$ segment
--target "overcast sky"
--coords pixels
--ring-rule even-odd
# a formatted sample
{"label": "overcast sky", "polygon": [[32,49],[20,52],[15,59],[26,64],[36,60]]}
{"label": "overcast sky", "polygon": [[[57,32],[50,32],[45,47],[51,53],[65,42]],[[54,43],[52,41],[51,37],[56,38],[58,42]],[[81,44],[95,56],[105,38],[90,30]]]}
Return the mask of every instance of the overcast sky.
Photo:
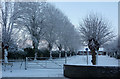
{"label": "overcast sky", "polygon": [[55,2],[51,3],[53,4],[58,8],[67,16],[68,16],[68,17],[72,23],[76,26],[78,26],[79,23],[82,19],[83,18],[88,14],[91,12],[97,13],[98,15],[102,16],[110,22],[112,26],[112,30],[113,29],[115,34],[119,33],[118,32],[118,3],[116,2]]}

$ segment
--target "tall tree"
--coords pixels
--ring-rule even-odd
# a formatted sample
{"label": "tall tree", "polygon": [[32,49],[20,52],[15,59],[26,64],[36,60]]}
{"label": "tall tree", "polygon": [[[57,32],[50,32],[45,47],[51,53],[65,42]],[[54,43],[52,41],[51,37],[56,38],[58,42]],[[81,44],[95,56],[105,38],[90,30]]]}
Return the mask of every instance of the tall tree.
{"label": "tall tree", "polygon": [[16,34],[17,34],[17,32],[15,33],[14,30],[16,23],[16,19],[17,21],[18,16],[21,12],[16,10],[19,8],[15,8],[16,3],[14,2],[1,2],[0,4],[1,8],[1,12],[2,16],[1,17],[2,31],[2,41],[3,55],[4,53],[5,55],[4,50],[7,45],[8,51],[16,51],[18,46],[17,45],[16,41],[15,40],[14,34]]}
{"label": "tall tree", "polygon": [[47,32],[45,35],[45,39],[48,43],[48,48],[50,52],[50,57],[52,57],[51,53],[52,55],[52,49],[55,43],[58,45],[56,46],[60,45],[58,48],[61,50],[62,49],[60,44],[56,43],[56,42],[58,39],[60,35],[57,33],[61,31],[57,31],[61,29],[60,28],[64,29],[62,27],[63,22],[62,17],[63,19],[64,15],[61,11],[51,4],[47,3],[49,4],[45,7],[47,7],[46,10],[46,14],[47,12],[46,16],[47,20],[46,19],[47,24],[46,22],[47,26],[46,28]]}
{"label": "tall tree", "polygon": [[[61,12],[59,12],[59,22],[58,20],[59,24],[57,25],[56,34],[57,35],[55,44],[57,45],[59,52],[59,59],[61,56],[62,49],[64,49],[64,35],[66,30],[67,32],[67,28],[70,28],[66,25],[69,23],[70,23],[70,22],[66,16]],[[67,26],[66,27],[66,28],[63,27]]]}
{"label": "tall tree", "polygon": [[77,50],[79,50],[82,45],[81,42],[81,38],[78,32],[74,26],[71,31],[70,31],[72,35],[69,36],[69,43],[68,47],[70,52],[70,56],[72,52],[76,53],[77,55]]}
{"label": "tall tree", "polygon": [[1,3],[2,9],[1,7],[2,17],[2,40],[3,44],[9,46],[9,48],[14,47],[12,46],[16,46],[14,42],[14,39],[12,37],[13,31],[15,24],[16,19],[17,19],[20,12],[17,12],[16,9],[18,9],[14,7],[15,3],[13,2],[3,2]]}
{"label": "tall tree", "polygon": [[106,51],[108,55],[111,54],[112,56],[116,56],[116,58],[120,56],[119,53],[118,42],[118,38],[115,38],[114,40],[109,43],[104,45],[103,48],[104,46],[104,51]]}
{"label": "tall tree", "polygon": [[83,18],[83,23],[82,23],[79,25],[80,29],[79,29],[81,36],[82,40],[87,44],[89,48],[92,53],[92,62],[94,66],[96,63],[96,52],[94,51],[98,51],[101,46],[109,41],[111,41],[114,36],[113,37],[113,33],[110,29],[110,27],[107,21],[101,17],[100,17],[96,14],[92,13],[94,14],[89,14],[84,20]]}
{"label": "tall tree", "polygon": [[20,11],[24,11],[23,12],[20,16],[20,18],[18,22],[18,24],[24,26],[22,27],[26,28],[29,33],[29,34],[31,37],[33,43],[33,47],[35,51],[35,58],[34,58],[36,61],[38,46],[39,46],[39,42],[42,38],[45,33],[45,28],[44,30],[45,26],[45,23],[44,23],[47,18],[45,18],[45,13],[44,8],[46,4],[45,2],[20,2],[22,3],[18,3],[20,10]]}

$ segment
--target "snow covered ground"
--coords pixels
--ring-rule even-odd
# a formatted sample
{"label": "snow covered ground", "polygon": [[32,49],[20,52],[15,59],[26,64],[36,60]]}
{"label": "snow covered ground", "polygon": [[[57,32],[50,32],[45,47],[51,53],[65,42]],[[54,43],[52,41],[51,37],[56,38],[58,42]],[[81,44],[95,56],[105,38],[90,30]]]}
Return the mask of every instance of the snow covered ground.
{"label": "snow covered ground", "polygon": [[[62,61],[65,59],[61,58],[63,59],[55,59],[51,62],[50,60],[45,61],[47,60],[43,61],[39,61],[40,64],[33,65],[27,68],[29,69],[25,70],[25,64],[26,63],[19,62],[14,62],[14,66],[13,67],[12,72],[10,72],[10,67],[8,67],[8,70],[4,71],[2,71],[2,76],[5,77],[64,77],[63,74],[63,70],[62,68],[54,69],[52,68],[59,66],[57,67],[61,67],[56,64],[61,64],[62,66],[64,62]],[[101,66],[118,66],[118,61],[117,59],[106,56],[101,56],[103,55],[99,56],[98,57],[98,65]],[[85,55],[79,55],[75,56],[69,57],[67,59],[67,64],[71,64],[82,65],[86,65],[87,63],[87,56]],[[92,65],[91,60],[91,55],[89,55],[89,61],[88,65]],[[44,66],[44,64],[46,68],[47,67],[47,69],[45,68],[41,68]],[[46,66],[45,64],[47,61],[47,65]],[[36,67],[36,65],[38,65],[40,66]],[[48,67],[51,67],[51,69],[49,68]],[[22,67],[21,64],[21,63],[22,63]]]}
{"label": "snow covered ground", "polygon": [[[118,60],[114,58],[107,56],[99,55],[98,58],[98,66],[118,66],[119,64],[118,65]],[[86,55],[82,55],[80,56],[74,56],[70,58],[68,58],[68,63],[66,64],[70,64],[81,65],[87,65],[87,56]],[[88,57],[89,62],[88,60],[88,65],[92,65],[91,60],[92,60],[92,56],[90,54]]]}

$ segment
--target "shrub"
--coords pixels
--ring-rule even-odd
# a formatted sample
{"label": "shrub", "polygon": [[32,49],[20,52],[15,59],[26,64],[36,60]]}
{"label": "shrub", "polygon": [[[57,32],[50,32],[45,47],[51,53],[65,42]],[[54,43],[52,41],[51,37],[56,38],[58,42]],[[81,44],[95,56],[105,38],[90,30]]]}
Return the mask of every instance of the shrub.
{"label": "shrub", "polygon": [[26,52],[17,50],[17,51],[12,52],[14,51],[11,52],[10,50],[8,53],[8,59],[25,59],[27,53]]}
{"label": "shrub", "polygon": [[61,57],[65,57],[65,51],[62,51],[61,53]]}
{"label": "shrub", "polygon": [[119,59],[120,59],[120,55],[117,55],[116,58]]}
{"label": "shrub", "polygon": [[40,56],[46,57],[50,57],[50,53],[48,49],[44,48],[44,49],[39,50],[38,55],[38,57],[42,57]]}
{"label": "shrub", "polygon": [[[49,57],[50,56],[49,53],[48,49],[43,49],[39,50],[38,48],[37,53],[38,51],[37,56],[38,57]],[[25,48],[24,51],[27,52],[27,57],[34,57],[35,53],[35,50],[32,48]]]}
{"label": "shrub", "polygon": [[55,51],[52,53],[52,57],[59,57],[59,52]]}
{"label": "shrub", "polygon": [[[25,48],[23,52],[23,50],[11,51],[9,51],[9,53],[8,58],[11,59],[25,59],[25,57],[34,57],[35,53],[35,50],[32,48]],[[48,57],[49,58],[50,57],[50,53],[48,49],[44,48],[44,49],[37,50],[38,54],[37,52],[37,57]],[[58,56],[59,58],[59,51],[53,51],[52,56],[53,57],[57,58]],[[62,51],[61,53],[61,57],[65,57],[65,51]],[[70,54],[71,53],[67,52],[67,56],[70,56]],[[72,56],[73,55],[76,53],[72,52]]]}
{"label": "shrub", "polygon": [[[36,51],[32,48],[25,48],[24,51],[28,54],[25,56],[30,57],[34,57],[35,53],[34,51]],[[37,51],[38,51],[38,50],[37,49]]]}

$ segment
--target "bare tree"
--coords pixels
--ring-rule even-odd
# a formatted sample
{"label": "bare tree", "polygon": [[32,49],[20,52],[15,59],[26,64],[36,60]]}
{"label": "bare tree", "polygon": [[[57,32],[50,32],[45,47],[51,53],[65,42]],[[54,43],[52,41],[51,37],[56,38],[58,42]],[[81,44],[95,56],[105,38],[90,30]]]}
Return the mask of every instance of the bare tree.
{"label": "bare tree", "polygon": [[[61,56],[62,49],[64,49],[64,45],[65,41],[64,39],[65,35],[64,36],[65,32],[67,32],[68,29],[66,29],[70,27],[66,24],[70,23],[70,22],[66,16],[61,12],[59,12],[59,22],[58,20],[59,24],[60,25],[57,25],[56,33],[57,35],[55,44],[57,45],[59,52],[59,59]],[[66,27],[66,28],[65,29],[65,27]],[[67,37],[66,36],[66,38],[67,38]],[[69,41],[69,40],[68,39],[68,41]]]}
{"label": "bare tree", "polygon": [[87,44],[89,48],[92,53],[92,62],[94,66],[96,63],[96,52],[94,51],[98,51],[101,46],[109,41],[111,41],[114,36],[113,35],[112,30],[111,32],[110,27],[107,21],[106,21],[101,17],[100,17],[96,14],[89,14],[84,20],[83,18],[83,23],[82,23],[79,25],[80,29],[79,29],[81,36],[82,40]]}
{"label": "bare tree", "polygon": [[47,22],[46,20],[47,24],[47,28],[46,26],[47,33],[45,35],[45,39],[48,43],[48,48],[50,52],[50,57],[52,57],[51,53],[52,55],[52,49],[55,43],[57,43],[55,44],[59,47],[58,48],[60,51],[60,53],[62,49],[62,45],[60,43],[61,40],[59,39],[62,39],[60,36],[61,31],[64,29],[62,26],[64,24],[63,19],[64,15],[59,9],[55,8],[56,7],[50,4],[48,4],[47,7],[47,12],[46,10],[47,14],[46,17],[47,15]]}
{"label": "bare tree", "polygon": [[115,38],[114,40],[109,43],[104,45],[104,51],[108,53],[107,54],[110,56],[113,56],[117,58],[119,55],[118,40],[118,38]]}
{"label": "bare tree", "polygon": [[81,44],[81,40],[80,35],[79,35],[77,30],[73,27],[73,30],[71,32],[72,35],[69,36],[69,43],[68,47],[70,52],[70,56],[72,52],[73,52],[77,54],[77,50],[79,50],[80,49],[82,45]]}
{"label": "bare tree", "polygon": [[64,27],[62,34],[62,39],[63,45],[65,52],[65,57],[67,57],[67,52],[69,51],[70,41],[71,39],[72,41],[71,35],[70,35],[73,30],[74,30],[73,26],[70,22],[67,17],[64,19],[64,24],[63,29]]}
{"label": "bare tree", "polygon": [[[30,39],[31,41],[31,38],[27,30],[22,28],[21,30],[18,28],[14,29],[14,32],[17,32],[17,35],[16,33],[12,35],[14,35],[15,38],[16,36],[15,40],[17,44],[19,49],[30,47],[32,48],[32,45]],[[30,41],[29,43],[27,42]]]}
{"label": "bare tree", "polygon": [[21,7],[19,7],[22,12],[23,10],[23,12],[20,16],[20,18],[18,22],[18,24],[24,26],[22,27],[26,28],[29,33],[29,34],[31,37],[33,43],[33,47],[35,51],[35,58],[34,58],[36,61],[38,46],[39,46],[39,42],[42,38],[45,33],[45,28],[44,30],[45,26],[45,23],[44,23],[46,19],[45,17],[45,13],[44,8],[46,4],[47,3],[42,2],[44,3],[40,2],[21,2],[23,3],[19,3],[17,4]]}
{"label": "bare tree", "polygon": [[1,3],[2,7],[1,9],[2,15],[2,41],[4,45],[9,45],[7,46],[12,47],[10,45],[14,46],[13,44],[14,42],[13,41],[15,40],[12,39],[13,27],[14,29],[15,22],[18,17],[17,17],[20,12],[17,12],[15,8],[14,7],[15,3],[11,2],[3,2]]}
{"label": "bare tree", "polygon": [[47,21],[46,21],[48,25],[46,29],[47,31],[47,33],[45,35],[45,39],[48,43],[48,48],[50,52],[50,58],[52,58],[52,49],[54,44],[56,40],[56,36],[55,31],[57,26],[57,22],[59,18],[56,17],[60,14],[57,13],[59,12],[53,5],[49,4],[45,7],[47,7]]}
{"label": "bare tree", "polygon": [[[8,48],[9,46],[8,51],[16,51],[17,49],[17,44],[15,40],[14,33],[15,35],[14,29],[16,24],[15,21],[17,20],[18,16],[21,12],[16,10],[19,8],[15,8],[15,4],[17,3],[11,2],[2,2],[0,3],[1,9],[2,18],[1,16],[2,33],[2,40],[3,54],[5,54],[4,51],[4,50],[7,45]],[[16,33],[17,35],[17,32]]]}

